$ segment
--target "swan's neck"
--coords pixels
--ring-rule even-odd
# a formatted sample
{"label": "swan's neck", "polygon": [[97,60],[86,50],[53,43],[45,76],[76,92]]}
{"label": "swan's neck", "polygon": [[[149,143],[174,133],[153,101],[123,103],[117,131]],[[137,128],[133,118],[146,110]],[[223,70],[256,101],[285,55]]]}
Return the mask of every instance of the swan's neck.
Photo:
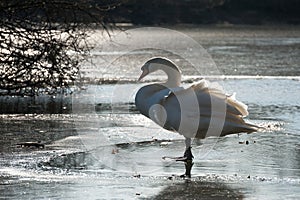
{"label": "swan's neck", "polygon": [[168,78],[166,83],[164,84],[165,86],[173,88],[174,87],[179,87],[181,83],[181,74],[179,70],[172,67],[164,67],[160,69],[163,71],[167,74]]}

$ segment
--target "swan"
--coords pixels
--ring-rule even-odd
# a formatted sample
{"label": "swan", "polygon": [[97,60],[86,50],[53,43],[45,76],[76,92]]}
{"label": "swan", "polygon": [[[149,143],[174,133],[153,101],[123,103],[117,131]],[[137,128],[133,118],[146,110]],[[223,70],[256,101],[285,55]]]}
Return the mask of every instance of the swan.
{"label": "swan", "polygon": [[191,151],[191,142],[192,138],[203,138],[214,135],[215,130],[215,136],[224,136],[230,134],[243,132],[250,133],[258,130],[258,126],[246,123],[242,118],[248,115],[247,106],[241,102],[237,101],[234,96],[228,96],[220,89],[209,86],[207,81],[203,80],[186,88],[181,86],[181,70],[171,60],[161,57],[156,57],[149,60],[141,67],[142,73],[137,81],[140,81],[149,74],[161,69],[168,77],[166,82],[162,83],[156,83],[147,85],[140,88],[136,94],[135,101],[136,107],[142,115],[146,116],[165,129],[179,133],[185,137],[185,144],[186,148],[183,157],[172,158],[178,161],[184,161],[186,170],[184,177],[191,177],[191,172],[194,157]]}

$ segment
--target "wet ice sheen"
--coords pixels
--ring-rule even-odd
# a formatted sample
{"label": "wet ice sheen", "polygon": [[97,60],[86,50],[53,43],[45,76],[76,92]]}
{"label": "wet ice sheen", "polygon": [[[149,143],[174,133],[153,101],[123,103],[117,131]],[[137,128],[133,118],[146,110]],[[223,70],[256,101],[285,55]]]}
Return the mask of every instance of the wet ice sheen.
{"label": "wet ice sheen", "polygon": [[[168,160],[162,161],[161,156],[180,156],[184,150],[184,141],[181,136],[163,130],[136,112],[133,104],[134,92],[143,84],[129,83],[116,84],[94,85],[87,85],[82,94],[86,95],[83,100],[76,103],[88,104],[85,111],[94,109],[94,113],[62,114],[1,115],[0,120],[1,129],[0,140],[0,199],[144,199],[175,198],[182,199],[202,197],[228,199],[300,199],[300,193],[300,103],[298,61],[294,54],[299,52],[299,38],[288,31],[259,31],[254,39],[252,29],[242,31],[248,37],[236,37],[239,30],[223,32],[221,36],[217,34],[215,29],[209,30],[205,29],[203,33],[186,31],[193,37],[204,43],[216,60],[230,76],[232,71],[236,77],[224,78],[221,81],[224,88],[229,93],[236,92],[237,98],[249,106],[249,121],[266,127],[266,129],[249,135],[243,134],[219,138],[208,138],[198,141],[193,141],[193,150],[195,157],[195,164],[192,171],[193,177],[189,182],[176,177],[184,172],[183,164]],[[14,145],[19,141],[43,141],[46,145],[45,149],[18,148]],[[131,92],[124,98],[112,98],[122,88]],[[258,52],[263,55],[266,50],[268,56],[262,57],[257,53],[253,59],[251,52]],[[256,75],[258,71],[262,77],[244,77],[238,75]],[[133,55],[137,58],[148,53],[140,52]],[[280,64],[276,59],[277,55],[284,58]],[[295,49],[291,56],[287,55],[290,49]],[[186,85],[194,79],[187,77]],[[269,69],[263,74],[267,66],[275,66]],[[264,75],[281,75],[273,77],[264,77]],[[88,148],[81,143],[92,144]],[[236,55],[241,51],[244,55]],[[253,68],[256,63],[260,65]],[[283,76],[290,75],[295,78]],[[162,78],[158,76],[154,80]]]}
{"label": "wet ice sheen", "polygon": [[[49,143],[44,150],[19,149],[10,146],[9,149],[17,153],[3,153],[1,159],[1,184],[6,188],[12,188],[2,193],[16,199],[21,196],[30,198],[35,195],[45,195],[50,198],[73,198],[87,195],[92,200],[96,195],[108,199],[114,197],[142,198],[166,195],[175,188],[183,188],[188,185],[172,174],[179,175],[184,171],[182,163],[160,160],[163,155],[177,156],[182,154],[184,147],[184,142],[181,137],[175,134],[162,130],[134,111],[113,114],[110,110],[90,115],[67,117],[56,115],[30,115],[26,117],[19,115],[2,115],[1,123],[11,126],[6,128],[6,134],[17,136],[20,140],[24,137],[20,132],[31,137],[35,135],[46,137],[38,131],[45,130],[50,133],[47,137],[51,137],[52,133],[64,128],[64,136],[60,135],[61,139]],[[249,120],[267,127],[267,130],[248,135],[244,134],[221,138],[208,138],[204,140],[194,142],[195,165],[193,169],[194,180],[194,187],[198,187],[199,180],[209,192],[219,187],[223,190],[231,192],[239,198],[258,199],[269,197],[273,199],[280,199],[286,196],[293,198],[299,197],[300,175],[299,165],[300,161],[299,152],[299,114],[298,95],[296,86],[298,82],[293,80],[269,80],[268,85],[265,79],[225,80],[225,86],[240,95],[237,97],[248,104],[250,113]],[[94,156],[94,152],[104,156],[102,149],[87,151],[78,140],[78,131],[85,133],[95,141],[101,142],[98,137],[100,133],[111,142],[107,146],[108,150],[104,161]],[[264,91],[258,95],[248,95],[242,92],[247,89],[251,94],[255,94],[255,88],[249,85],[255,85]],[[26,123],[22,120],[28,121],[27,128],[23,130],[12,126],[16,122]],[[110,159],[120,156],[115,165],[106,165]],[[289,96],[284,88],[286,84],[289,88]],[[52,194],[55,190],[60,190],[60,194]],[[118,148],[118,152],[112,153],[113,148]],[[16,192],[16,188],[21,188],[22,193]],[[153,141],[148,143],[136,143],[134,142]],[[31,124],[29,118],[37,120]],[[173,139],[169,142],[158,141]],[[279,88],[274,92],[273,87]],[[36,124],[43,124],[42,128]],[[75,126],[77,133],[73,132]],[[277,99],[271,98],[276,95]],[[51,129],[50,123],[54,125]]]}

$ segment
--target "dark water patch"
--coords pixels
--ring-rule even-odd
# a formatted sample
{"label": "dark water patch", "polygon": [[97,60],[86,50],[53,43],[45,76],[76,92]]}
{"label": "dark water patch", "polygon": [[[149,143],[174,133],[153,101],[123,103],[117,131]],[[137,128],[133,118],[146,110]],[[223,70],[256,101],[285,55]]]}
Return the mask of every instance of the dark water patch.
{"label": "dark water patch", "polygon": [[287,117],[285,116],[291,114],[295,113],[299,113],[300,109],[300,106],[298,105],[288,105],[290,104],[283,105],[279,104],[275,105],[260,105],[251,103],[249,104],[248,105],[249,113],[249,118],[255,119],[268,120],[279,120]]}
{"label": "dark water patch", "polygon": [[1,129],[0,138],[0,152],[6,152],[25,151],[36,150],[18,144],[27,143],[25,142],[41,143],[46,146],[43,147],[47,149],[47,145],[53,143],[51,142],[70,136],[77,135],[74,123],[72,118],[64,115],[2,115],[0,119],[0,125]]}
{"label": "dark water patch", "polygon": [[215,182],[193,181],[184,181],[186,182],[172,184],[168,186],[162,191],[157,195],[153,197],[147,199],[176,199],[180,200],[193,199],[199,199],[214,200],[221,199],[219,200],[228,199],[243,199],[243,195],[239,192],[229,187],[224,184]]}
{"label": "dark water patch", "polygon": [[35,114],[33,113],[40,114],[66,114],[71,113],[72,107],[72,99],[70,94],[64,95],[65,94],[50,95],[43,94],[31,97],[13,96],[0,96],[0,114]]}

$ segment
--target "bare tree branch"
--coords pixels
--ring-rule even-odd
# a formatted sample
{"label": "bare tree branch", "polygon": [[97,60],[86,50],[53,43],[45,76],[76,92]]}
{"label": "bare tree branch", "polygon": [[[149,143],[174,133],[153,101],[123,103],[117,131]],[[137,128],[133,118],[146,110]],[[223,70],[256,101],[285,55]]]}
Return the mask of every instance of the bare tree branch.
{"label": "bare tree branch", "polygon": [[104,1],[100,4],[90,0],[29,0],[25,1],[21,0],[5,0],[0,2],[0,95],[14,94],[15,95],[35,95],[41,92],[55,92],[60,89],[67,88],[72,84],[77,77],[79,72],[78,65],[91,48],[86,42],[89,30],[94,26],[101,27],[106,29],[107,16],[107,12],[120,3],[116,1]]}

